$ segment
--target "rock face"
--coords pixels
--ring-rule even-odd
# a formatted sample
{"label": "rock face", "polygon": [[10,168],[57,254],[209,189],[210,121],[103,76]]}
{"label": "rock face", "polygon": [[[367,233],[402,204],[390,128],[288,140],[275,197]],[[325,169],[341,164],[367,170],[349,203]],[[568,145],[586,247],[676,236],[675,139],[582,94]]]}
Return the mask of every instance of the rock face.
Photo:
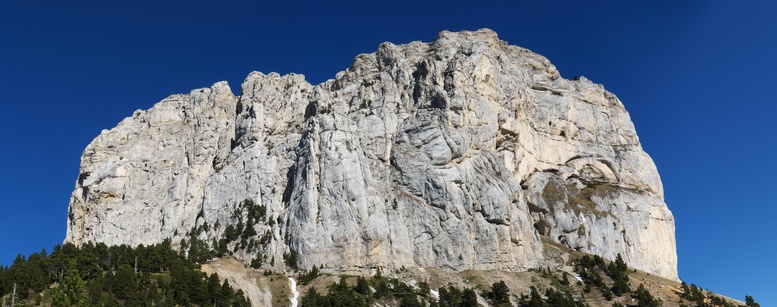
{"label": "rock face", "polygon": [[362,270],[377,267],[427,267],[522,270],[556,262],[545,253],[547,244],[559,244],[612,259],[620,252],[631,266],[677,280],[673,216],[664,204],[662,185],[655,166],[642,148],[624,105],[612,94],[584,78],[574,81],[563,79],[547,58],[499,40],[490,29],[472,32],[441,32],[433,43],[381,44],[375,53],[358,55],[348,70],[338,73],[334,79],[312,87],[302,76],[250,73],[236,97],[224,81],[188,94],[170,96],[146,111],[138,111],[111,130],[103,131],[83,152],[80,174],[69,207],[67,240],[78,244],[90,241],[134,245],[196,237],[217,249],[221,245],[241,260],[279,269],[285,264],[279,260],[295,253],[299,267],[321,266],[336,271]]}

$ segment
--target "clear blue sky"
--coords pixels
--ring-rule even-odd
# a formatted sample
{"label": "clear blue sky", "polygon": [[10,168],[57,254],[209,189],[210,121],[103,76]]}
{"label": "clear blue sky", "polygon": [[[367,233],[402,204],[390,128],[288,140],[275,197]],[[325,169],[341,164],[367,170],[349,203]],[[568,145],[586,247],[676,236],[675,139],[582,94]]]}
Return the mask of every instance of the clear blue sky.
{"label": "clear blue sky", "polygon": [[380,1],[328,2],[232,1],[34,1],[10,0],[0,2],[0,104],[0,264],[10,264],[17,253],[27,254],[51,248],[65,238],[67,204],[78,173],[80,155],[86,145],[104,129],[110,128],[137,109],[146,109],[170,94],[183,93],[226,79],[235,90],[250,71],[304,74],[315,85],[348,67],[357,54],[375,51],[381,42],[432,41],[440,30],[474,30],[486,27],[495,30],[502,39],[547,56],[566,78],[582,74],[618,95],[629,111],[645,150],[653,157],[663,180],[667,202],[676,219],[680,278],[686,281],[741,300],[749,293],[763,306],[777,306],[775,256],[777,205],[777,142],[777,4],[773,1],[626,1],[512,1],[496,2],[450,1]]}

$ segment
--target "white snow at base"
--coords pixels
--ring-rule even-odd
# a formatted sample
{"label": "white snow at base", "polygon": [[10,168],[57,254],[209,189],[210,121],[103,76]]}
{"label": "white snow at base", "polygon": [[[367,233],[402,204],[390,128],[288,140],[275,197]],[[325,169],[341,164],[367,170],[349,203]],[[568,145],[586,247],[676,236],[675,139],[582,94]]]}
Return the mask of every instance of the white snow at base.
{"label": "white snow at base", "polygon": [[298,305],[298,301],[299,293],[297,290],[296,285],[296,281],[291,277],[289,277],[290,282],[291,286],[290,285],[293,295],[291,299],[291,307],[297,307]]}
{"label": "white snow at base", "polygon": [[430,289],[431,294],[434,296],[437,301],[439,301],[439,292],[434,290],[432,290]]}

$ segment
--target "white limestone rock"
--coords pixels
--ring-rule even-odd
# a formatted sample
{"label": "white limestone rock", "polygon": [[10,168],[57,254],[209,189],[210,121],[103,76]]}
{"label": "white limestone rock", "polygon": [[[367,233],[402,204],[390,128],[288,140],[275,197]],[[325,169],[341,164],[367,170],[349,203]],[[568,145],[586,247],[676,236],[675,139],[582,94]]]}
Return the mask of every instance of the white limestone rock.
{"label": "white limestone rock", "polygon": [[[295,251],[301,267],[321,265],[330,270],[355,271],[379,267],[430,267],[522,270],[554,262],[544,256],[543,239],[613,259],[619,252],[631,266],[677,280],[673,217],[664,202],[661,182],[651,158],[643,151],[624,105],[612,94],[584,78],[574,81],[563,79],[547,58],[499,40],[490,29],[471,32],[441,32],[433,43],[381,44],[375,53],[358,55],[349,69],[314,87],[301,76],[251,73],[243,84],[241,96],[234,97],[226,83],[167,98],[147,111],[138,111],[110,131],[104,131],[86,148],[69,210],[67,242],[101,241],[110,244],[152,244],[171,237],[175,243],[196,227],[199,238],[209,243],[224,238],[228,226],[254,230],[228,244],[229,250],[247,263],[260,258],[265,267],[281,268],[283,256]],[[261,218],[248,220],[246,199],[266,211]]]}

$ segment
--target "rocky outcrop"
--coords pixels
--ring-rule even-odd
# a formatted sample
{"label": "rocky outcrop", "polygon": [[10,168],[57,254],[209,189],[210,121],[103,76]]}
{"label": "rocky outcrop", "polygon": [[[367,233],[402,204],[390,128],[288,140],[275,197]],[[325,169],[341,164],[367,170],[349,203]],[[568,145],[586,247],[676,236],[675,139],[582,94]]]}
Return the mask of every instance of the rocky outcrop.
{"label": "rocky outcrop", "polygon": [[217,249],[221,245],[243,261],[279,268],[293,254],[301,267],[320,265],[333,270],[361,270],[376,267],[428,267],[521,270],[554,262],[544,254],[546,244],[555,243],[613,259],[619,253],[634,267],[670,278],[677,278],[673,217],[664,202],[661,182],[651,158],[643,151],[624,105],[612,94],[586,79],[564,80],[548,60],[528,50],[501,42],[490,29],[471,32],[442,32],[433,43],[381,44],[375,53],[358,55],[351,66],[327,82],[312,87],[303,76],[251,73],[242,85],[240,96],[234,96],[226,83],[167,98],[147,111],[137,111],[113,129],[102,132],[83,152],[80,176],[70,202],[67,242],[101,241],[110,244],[151,244],[171,237],[175,242],[193,235]]}

